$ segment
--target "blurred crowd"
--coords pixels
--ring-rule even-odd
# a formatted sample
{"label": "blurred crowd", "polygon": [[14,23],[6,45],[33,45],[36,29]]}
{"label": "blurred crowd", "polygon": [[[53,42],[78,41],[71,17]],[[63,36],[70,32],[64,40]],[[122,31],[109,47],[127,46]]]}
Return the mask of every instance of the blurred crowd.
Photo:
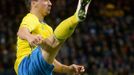
{"label": "blurred crowd", "polygon": [[[134,18],[134,14],[133,10],[134,0],[92,0],[92,2],[89,8],[88,14],[86,20],[78,25],[73,35],[66,41],[61,50],[56,58],[62,63],[65,64],[70,65],[73,63],[77,64],[84,65],[86,69],[86,72],[82,74],[85,75],[134,75],[134,29],[133,31],[134,26],[133,24]],[[15,75],[13,68],[16,56],[15,57],[16,51],[16,39],[17,41],[16,34],[21,20],[27,13],[24,0],[14,0],[16,1],[8,0],[1,0],[0,3],[0,11],[1,9],[0,16],[0,75]],[[62,21],[70,16],[75,12],[77,5],[77,0],[51,0],[53,4],[51,14],[45,18],[45,21],[49,24],[54,28]],[[63,74],[53,73],[55,74],[53,75],[65,75]]]}

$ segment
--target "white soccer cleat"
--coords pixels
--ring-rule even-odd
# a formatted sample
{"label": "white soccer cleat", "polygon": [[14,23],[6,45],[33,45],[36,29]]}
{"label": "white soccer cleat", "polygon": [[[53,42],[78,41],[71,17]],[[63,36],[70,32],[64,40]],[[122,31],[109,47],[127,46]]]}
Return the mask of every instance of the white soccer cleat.
{"label": "white soccer cleat", "polygon": [[77,8],[76,13],[78,16],[78,18],[80,22],[85,20],[87,13],[89,5],[91,2],[91,0],[79,0]]}

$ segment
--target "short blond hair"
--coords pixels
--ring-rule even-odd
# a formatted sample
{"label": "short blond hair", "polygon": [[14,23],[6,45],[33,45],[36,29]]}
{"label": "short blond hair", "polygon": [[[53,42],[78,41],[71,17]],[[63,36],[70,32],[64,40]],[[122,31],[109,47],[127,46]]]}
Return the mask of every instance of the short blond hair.
{"label": "short blond hair", "polygon": [[31,8],[31,1],[39,1],[37,0],[25,0],[26,7],[29,12]]}

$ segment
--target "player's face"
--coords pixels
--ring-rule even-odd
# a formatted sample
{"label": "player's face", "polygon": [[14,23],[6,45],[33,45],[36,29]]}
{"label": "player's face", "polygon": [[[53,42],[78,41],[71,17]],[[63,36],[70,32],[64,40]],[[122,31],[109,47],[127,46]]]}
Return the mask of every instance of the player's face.
{"label": "player's face", "polygon": [[44,16],[49,14],[51,9],[52,4],[50,0],[39,0],[37,1],[38,3],[37,7],[41,15],[42,14]]}

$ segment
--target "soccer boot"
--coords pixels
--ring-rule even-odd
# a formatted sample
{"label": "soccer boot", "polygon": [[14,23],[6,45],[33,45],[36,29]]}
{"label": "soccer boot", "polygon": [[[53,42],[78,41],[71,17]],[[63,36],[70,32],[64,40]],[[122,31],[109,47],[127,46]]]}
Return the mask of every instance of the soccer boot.
{"label": "soccer boot", "polygon": [[79,0],[77,8],[76,13],[80,22],[85,20],[87,13],[89,5],[91,2],[91,0]]}

